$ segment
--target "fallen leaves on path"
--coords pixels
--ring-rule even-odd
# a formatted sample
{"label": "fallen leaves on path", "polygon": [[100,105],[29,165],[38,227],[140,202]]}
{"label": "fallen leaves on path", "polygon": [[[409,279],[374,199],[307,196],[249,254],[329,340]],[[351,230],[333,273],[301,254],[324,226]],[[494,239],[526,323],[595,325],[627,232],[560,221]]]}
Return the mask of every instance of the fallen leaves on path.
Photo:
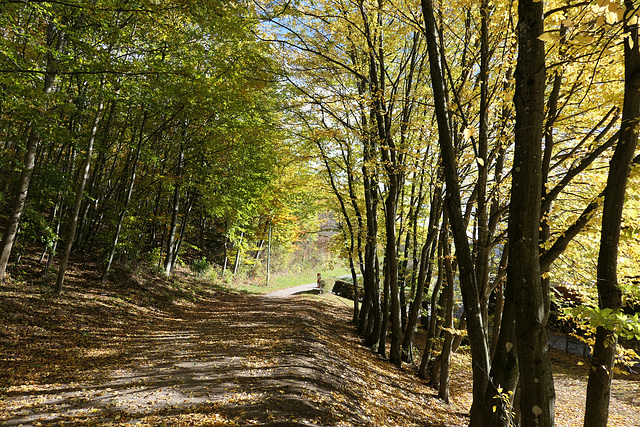
{"label": "fallen leaves on path", "polygon": [[[454,354],[450,405],[436,399],[436,392],[416,377],[413,368],[398,369],[363,347],[350,324],[349,308],[333,296],[278,299],[232,293],[190,278],[174,282],[148,277],[101,285],[85,279],[70,282],[70,290],[57,299],[39,284],[13,283],[0,288],[0,396],[0,422],[10,426],[24,425],[101,426],[129,425],[224,426],[268,425],[289,426],[466,426],[471,399],[471,379],[467,355]],[[558,426],[580,425],[586,385],[585,368],[558,354],[556,371]],[[637,426],[640,413],[640,402],[628,394],[638,395],[638,381],[620,380],[615,386],[624,393],[614,395],[612,418],[618,426]]]}

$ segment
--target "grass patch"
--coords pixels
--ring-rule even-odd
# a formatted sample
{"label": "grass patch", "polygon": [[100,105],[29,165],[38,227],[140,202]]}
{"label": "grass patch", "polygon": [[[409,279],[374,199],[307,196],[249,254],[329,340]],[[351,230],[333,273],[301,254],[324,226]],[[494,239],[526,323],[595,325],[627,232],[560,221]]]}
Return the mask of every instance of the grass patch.
{"label": "grass patch", "polygon": [[242,280],[230,278],[220,285],[239,292],[255,294],[264,294],[278,290],[316,282],[317,278],[317,273],[320,272],[325,282],[325,291],[331,291],[336,277],[349,274],[349,270],[344,267],[337,267],[330,270],[310,270],[302,272],[275,275],[270,278],[269,285],[267,286],[265,278],[260,278],[246,279]]}

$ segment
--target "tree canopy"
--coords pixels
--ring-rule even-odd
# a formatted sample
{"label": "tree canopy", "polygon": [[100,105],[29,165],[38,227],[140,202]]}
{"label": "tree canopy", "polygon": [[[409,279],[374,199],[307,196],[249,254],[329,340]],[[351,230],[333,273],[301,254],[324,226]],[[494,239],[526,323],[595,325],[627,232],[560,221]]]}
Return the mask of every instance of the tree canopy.
{"label": "tree canopy", "polygon": [[[547,329],[570,326],[595,348],[588,398],[594,412],[587,411],[584,425],[605,426],[616,349],[629,351],[640,338],[638,274],[640,220],[637,136],[640,100],[638,23],[640,6],[634,1],[419,1],[405,0],[228,1],[74,0],[63,2],[0,2],[0,200],[1,212],[0,280],[6,280],[24,252],[39,252],[45,276],[54,264],[58,270],[56,292],[62,293],[67,259],[74,253],[101,259],[103,281],[116,267],[140,262],[158,266],[170,276],[182,257],[211,260],[221,270],[242,268],[263,274],[262,254],[276,244],[283,257],[300,243],[322,238],[321,229],[333,235],[336,251],[349,267],[356,292],[353,320],[365,344],[397,366],[420,359],[419,375],[438,388],[441,399],[448,401],[450,357],[462,343],[471,345],[475,392],[470,425],[553,426],[555,394],[547,347]],[[426,317],[426,345],[416,350],[413,336],[422,316]]]}

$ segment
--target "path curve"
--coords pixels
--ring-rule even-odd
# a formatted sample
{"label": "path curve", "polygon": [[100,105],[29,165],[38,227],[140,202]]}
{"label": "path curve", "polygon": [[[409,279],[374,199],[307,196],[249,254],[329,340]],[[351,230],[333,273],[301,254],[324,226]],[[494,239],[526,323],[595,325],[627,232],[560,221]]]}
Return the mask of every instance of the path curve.
{"label": "path curve", "polygon": [[319,294],[321,290],[318,288],[317,283],[311,283],[288,288],[282,289],[265,294],[264,296],[268,298],[285,298],[297,295],[304,294]]}

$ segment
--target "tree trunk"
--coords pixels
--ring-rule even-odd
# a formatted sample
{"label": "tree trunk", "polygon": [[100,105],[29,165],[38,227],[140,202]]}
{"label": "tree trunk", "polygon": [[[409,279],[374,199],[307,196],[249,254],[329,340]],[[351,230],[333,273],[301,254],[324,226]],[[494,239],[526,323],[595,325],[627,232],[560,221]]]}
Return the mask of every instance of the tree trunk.
{"label": "tree trunk", "polygon": [[60,295],[62,291],[68,261],[74,241],[78,222],[79,215],[82,204],[82,200],[84,193],[84,189],[89,176],[94,143],[97,132],[98,125],[103,108],[103,104],[100,100],[98,107],[93,123],[87,148],[86,156],[81,173],[82,174],[78,186],[67,237],[66,242],[65,250],[61,259],[58,272],[55,289],[55,294]]}
{"label": "tree trunk", "polygon": [[446,232],[444,227],[441,227],[439,238],[437,243],[438,257],[438,269],[437,280],[431,295],[430,308],[429,328],[427,334],[426,340],[418,375],[421,378],[426,378],[426,374],[433,359],[433,349],[435,346],[436,334],[438,330],[438,301],[441,288],[444,281],[444,274],[442,241],[446,236]]}
{"label": "tree trunk", "polygon": [[383,291],[381,301],[381,305],[382,319],[378,344],[377,354],[386,359],[386,348],[390,315],[389,299],[390,295],[390,287],[389,274],[388,272],[389,266],[387,257],[385,255],[383,266]]}
{"label": "tree trunk", "polygon": [[520,0],[518,10],[519,14],[518,31],[519,51],[515,75],[516,83],[514,101],[516,110],[515,143],[508,235],[509,239],[508,286],[514,286],[516,332],[521,388],[520,408],[522,419],[522,427],[553,427],[554,421],[555,393],[550,363],[545,320],[545,296],[541,281],[539,234],[541,206],[541,186],[542,142],[544,119],[545,73],[545,58],[544,43],[537,38],[543,33],[543,2],[531,0]]}
{"label": "tree trunk", "polygon": [[437,185],[434,191],[432,201],[427,239],[422,249],[415,298],[410,306],[406,330],[402,345],[403,359],[407,362],[412,362],[411,349],[416,328],[419,317],[422,310],[422,303],[425,287],[428,289],[432,274],[432,264],[431,260],[435,254],[437,247],[438,222],[441,215],[442,196],[441,191],[441,186]]}
{"label": "tree trunk", "polygon": [[515,324],[516,307],[514,299],[514,285],[508,282],[513,278],[508,276],[504,294],[504,304],[498,338],[495,344],[495,354],[492,360],[490,376],[492,380],[488,384],[485,394],[484,413],[484,425],[494,427],[511,427],[513,418],[514,397],[519,378],[519,371]]}
{"label": "tree trunk", "polygon": [[421,0],[424,17],[432,83],[438,128],[438,133],[442,156],[447,193],[446,205],[449,212],[458,260],[459,276],[465,310],[467,314],[468,334],[471,347],[473,371],[473,397],[474,403],[471,413],[471,426],[480,426],[482,419],[482,403],[488,381],[489,363],[489,354],[485,328],[483,321],[476,278],[464,220],[462,213],[460,192],[455,154],[449,124],[449,115],[446,103],[446,92],[440,56],[438,51],[435,21],[432,0]]}
{"label": "tree trunk", "polygon": [[[357,253],[356,255],[356,241],[354,235],[360,231],[360,226],[357,231],[353,225],[349,216],[344,198],[336,185],[333,171],[330,165],[328,157],[322,143],[318,139],[317,144],[319,149],[329,177],[330,184],[335,195],[338,199],[341,209],[342,215],[347,225],[349,236],[343,231],[344,238],[349,240],[349,263],[354,289],[354,300],[353,323],[357,325],[359,320],[359,291],[357,281],[357,274],[355,269],[354,260],[355,256],[361,257],[360,253],[360,244],[358,244]],[[356,215],[359,216],[358,207],[353,194],[353,175],[351,172],[351,167],[350,156],[344,154],[344,149],[342,149],[345,165],[348,171],[347,176],[350,199],[352,200],[352,204],[356,211]],[[361,227],[361,219],[358,217],[358,221]]]}
{"label": "tree trunk", "polygon": [[[35,124],[32,123],[26,146],[26,151],[23,168],[21,172],[10,215],[4,229],[2,241],[0,244],[0,283],[4,282],[7,266],[19,226],[20,220],[25,206],[31,179],[35,165],[38,148],[40,141],[40,136]],[[57,55],[63,53],[66,43],[66,38],[64,33],[56,29],[54,23],[49,23],[47,30],[47,39],[51,41],[47,55],[47,63],[44,78],[43,93],[48,94],[54,90],[54,85],[55,79],[58,73],[58,60]],[[51,46],[55,40],[55,47]]]}
{"label": "tree trunk", "polygon": [[[449,373],[453,336],[452,331],[454,322],[453,318],[454,302],[454,275],[451,264],[451,253],[448,242],[448,232],[443,242],[443,249],[446,284],[444,291],[446,304],[445,313],[444,329],[445,333],[445,338],[442,349],[441,356],[440,377],[438,397],[449,404]],[[442,227],[446,227],[445,223]]]}
{"label": "tree trunk", "polygon": [[191,192],[187,191],[187,198],[186,209],[183,215],[182,221],[180,227],[179,236],[174,252],[176,255],[173,259],[172,265],[171,267],[172,271],[175,270],[177,259],[177,255],[180,251],[183,242],[185,237],[189,218],[190,214],[192,210],[195,199],[195,195]]}
{"label": "tree trunk", "polygon": [[267,258],[267,263],[266,282],[266,286],[269,286],[270,279],[271,259],[271,254],[272,232],[272,226],[270,222],[269,221],[268,228],[268,237]]}
{"label": "tree trunk", "polygon": [[391,312],[391,342],[389,358],[394,365],[400,367],[402,362],[401,354],[402,332],[402,326],[400,308],[400,292],[398,284],[398,264],[396,242],[396,234],[395,221],[397,210],[400,177],[397,173],[389,176],[390,180],[390,184],[386,202],[386,232],[387,236],[386,249],[386,257],[387,273],[390,292]]}
{"label": "tree trunk", "polygon": [[172,210],[172,217],[166,249],[166,256],[164,265],[165,275],[169,276],[172,274],[175,261],[178,255],[175,251],[176,247],[176,234],[177,230],[180,200],[180,187],[181,189],[180,181],[182,174],[182,170],[184,159],[184,147],[181,146],[178,162],[178,167],[174,191]]}
{"label": "tree trunk", "polygon": [[236,255],[232,274],[235,276],[237,273],[239,266],[241,257],[242,245],[244,235],[244,231],[242,231],[241,234],[240,238],[239,243],[237,246]]}
{"label": "tree trunk", "polygon": [[486,195],[489,165],[488,150],[488,128],[489,98],[488,94],[490,53],[488,29],[489,23],[489,0],[482,0],[480,7],[481,21],[481,43],[480,88],[481,95],[479,117],[478,158],[478,179],[476,184],[477,192],[477,207],[476,211],[477,237],[474,249],[475,255],[476,277],[481,302],[483,323],[488,334],[488,302],[489,264],[490,249],[489,242],[490,238],[487,211],[487,204]]}
{"label": "tree trunk", "polygon": [[[619,140],[610,163],[607,184],[605,191],[601,237],[597,270],[597,284],[600,308],[617,311],[621,308],[622,292],[618,286],[617,272],[618,247],[620,236],[620,229],[626,189],[630,167],[638,140],[638,117],[640,117],[640,56],[638,30],[638,24],[629,25],[628,21],[633,15],[635,8],[632,1],[628,0],[624,2],[626,7],[624,32],[630,35],[623,43],[625,56],[625,87],[622,119]],[[584,423],[585,427],[606,427],[608,418],[612,376],[617,344],[617,337],[614,332],[599,325],[596,332],[596,341],[592,358],[587,390],[586,407]]]}
{"label": "tree trunk", "polygon": [[36,153],[39,142],[39,136],[33,128],[27,142],[27,151],[25,155],[24,166],[22,170],[16,194],[13,202],[10,216],[6,224],[0,249],[0,284],[4,281],[8,262],[19,226],[20,220],[25,206],[31,178],[35,164]]}
{"label": "tree trunk", "polygon": [[378,228],[377,217],[378,195],[377,189],[378,183],[375,172],[368,163],[373,160],[375,151],[374,143],[370,137],[366,136],[364,141],[363,154],[364,163],[362,167],[364,179],[364,192],[365,198],[367,231],[365,247],[365,257],[364,262],[365,266],[364,277],[365,297],[371,305],[363,306],[366,316],[361,316],[360,329],[365,338],[365,345],[372,348],[378,344],[381,322],[379,279],[377,272],[377,238]]}
{"label": "tree trunk", "polygon": [[131,176],[125,199],[125,202],[119,216],[118,221],[108,256],[107,257],[107,262],[102,277],[102,281],[105,281],[110,271],[117,246],[124,219],[128,210],[134,188],[136,177],[136,170],[143,141],[143,132],[147,116],[147,110],[144,111],[139,134],[137,147],[131,167]]}

